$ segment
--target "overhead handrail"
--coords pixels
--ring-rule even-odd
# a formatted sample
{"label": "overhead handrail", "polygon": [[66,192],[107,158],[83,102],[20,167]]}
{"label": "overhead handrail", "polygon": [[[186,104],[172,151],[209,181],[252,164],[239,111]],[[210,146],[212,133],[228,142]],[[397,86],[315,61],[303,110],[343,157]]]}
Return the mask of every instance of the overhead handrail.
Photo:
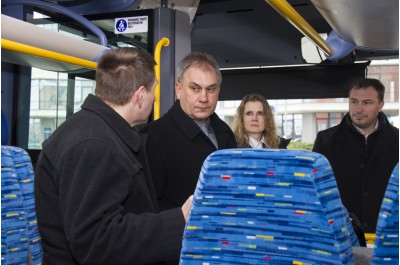
{"label": "overhead handrail", "polygon": [[[78,13],[87,15],[90,14],[113,13],[119,12],[127,10],[134,10],[138,9],[142,1],[143,0],[125,0],[121,1],[99,0],[94,0],[74,1],[68,0],[63,2],[68,2],[68,8],[73,10]],[[60,2],[62,1],[57,1]]]}
{"label": "overhead handrail", "polygon": [[62,6],[54,4],[49,2],[33,0],[2,0],[2,6],[11,5],[29,5],[42,7],[54,10],[63,14],[70,17],[80,23],[94,33],[99,38],[100,44],[107,47],[108,45],[107,38],[103,31],[94,24],[88,20],[86,18],[71,10]]}
{"label": "overhead handrail", "polygon": [[170,43],[169,39],[165,37],[163,37],[157,44],[156,46],[154,55],[156,63],[155,69],[156,77],[158,82],[155,91],[154,114],[154,120],[156,120],[160,118],[160,76],[161,56],[161,48],[164,46],[168,46]]}
{"label": "overhead handrail", "polygon": [[335,52],[329,44],[309,25],[298,13],[286,0],[264,0],[271,6],[287,20],[301,32],[301,33],[307,37],[328,56],[333,56]]}
{"label": "overhead handrail", "polygon": [[95,62],[86,60],[72,56],[63,54],[32,46],[5,39],[1,38],[1,48],[13,51],[32,55],[62,62],[83,67],[91,69],[97,69],[97,63]]}

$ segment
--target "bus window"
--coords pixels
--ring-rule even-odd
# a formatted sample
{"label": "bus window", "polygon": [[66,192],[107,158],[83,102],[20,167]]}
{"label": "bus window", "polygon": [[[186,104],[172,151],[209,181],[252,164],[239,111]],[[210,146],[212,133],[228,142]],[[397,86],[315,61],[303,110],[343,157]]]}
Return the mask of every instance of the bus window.
{"label": "bus window", "polygon": [[[30,108],[29,132],[28,149],[41,149],[43,141],[47,139],[55,129],[65,121],[68,115],[67,113],[68,105],[67,97],[68,91],[68,74],[43,70],[32,67],[31,95]],[[69,107],[75,112],[78,111],[87,95],[94,92],[95,85],[95,81],[79,77],[74,78],[75,85],[73,89],[74,96],[73,107]]]}
{"label": "bus window", "polygon": [[41,149],[41,143],[65,120],[66,116],[67,90],[67,74],[42,70],[36,68],[32,68],[31,95],[29,131],[28,149]]}
{"label": "bus window", "polygon": [[86,97],[90,94],[94,94],[95,85],[95,81],[93,80],[83,78],[79,77],[76,77],[75,81],[74,106],[74,113],[80,110],[82,104]]}

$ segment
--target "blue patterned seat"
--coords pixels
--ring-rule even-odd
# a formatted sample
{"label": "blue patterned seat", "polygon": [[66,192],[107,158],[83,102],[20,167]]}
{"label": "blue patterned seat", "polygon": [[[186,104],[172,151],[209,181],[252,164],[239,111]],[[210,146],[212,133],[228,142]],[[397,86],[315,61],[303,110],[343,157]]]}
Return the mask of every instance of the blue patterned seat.
{"label": "blue patterned seat", "polygon": [[289,150],[245,149],[229,149],[215,152],[208,157],[203,165],[195,192],[191,213],[185,229],[180,264],[350,264],[354,264],[352,250],[352,240],[356,240],[347,211],[342,204],[330,164],[324,156],[313,152]]}
{"label": "blue patterned seat", "polygon": [[1,146],[2,162],[2,192],[1,196],[2,200],[2,243],[1,248],[2,264],[31,264],[36,265],[42,263],[42,252],[40,235],[38,230],[35,207],[34,196],[34,174],[30,158],[26,151],[17,147]]}
{"label": "blue patterned seat", "polygon": [[399,264],[399,169],[397,164],[392,174],[387,187],[381,207],[378,220],[372,258],[372,265],[383,264]]}

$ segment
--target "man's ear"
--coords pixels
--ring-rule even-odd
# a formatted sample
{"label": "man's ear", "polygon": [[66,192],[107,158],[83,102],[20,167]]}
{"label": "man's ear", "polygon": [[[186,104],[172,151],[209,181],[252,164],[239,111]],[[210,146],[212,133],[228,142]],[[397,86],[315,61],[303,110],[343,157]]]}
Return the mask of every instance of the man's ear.
{"label": "man's ear", "polygon": [[382,110],[384,106],[384,102],[383,99],[380,103],[379,101],[379,111],[383,111]]}
{"label": "man's ear", "polygon": [[181,84],[179,82],[176,82],[175,85],[175,93],[176,97],[179,101],[180,98],[180,96]]}
{"label": "man's ear", "polygon": [[146,94],[146,90],[144,86],[140,86],[135,92],[133,96],[132,97],[133,102],[139,105],[139,108],[141,108]]}

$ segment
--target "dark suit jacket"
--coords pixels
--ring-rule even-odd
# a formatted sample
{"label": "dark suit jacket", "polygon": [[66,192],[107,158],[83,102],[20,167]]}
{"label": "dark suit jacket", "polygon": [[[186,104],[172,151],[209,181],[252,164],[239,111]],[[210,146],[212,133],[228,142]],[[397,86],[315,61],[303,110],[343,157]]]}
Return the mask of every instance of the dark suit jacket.
{"label": "dark suit jacket", "polygon": [[379,113],[378,117],[379,121],[379,129],[367,137],[367,142],[364,136],[355,129],[348,114],[343,118],[342,122],[338,125],[318,133],[313,150],[326,156],[332,167],[341,196],[342,201],[348,210],[358,216],[364,228],[365,232],[374,233],[376,228],[377,221],[384,194],[391,174],[395,166],[399,160],[399,138],[398,129],[390,125],[386,117],[383,113]]}
{"label": "dark suit jacket", "polygon": [[[176,101],[169,111],[159,119],[149,124],[142,131],[148,135],[147,147],[146,147],[152,178],[153,178],[160,209],[169,209],[182,205],[190,195],[194,193],[202,164],[208,155],[217,150],[208,137],[202,131],[196,123],[181,109],[179,101]],[[219,149],[236,148],[236,142],[232,131],[228,125],[224,122],[215,113],[210,117],[212,126],[216,136]]]}

